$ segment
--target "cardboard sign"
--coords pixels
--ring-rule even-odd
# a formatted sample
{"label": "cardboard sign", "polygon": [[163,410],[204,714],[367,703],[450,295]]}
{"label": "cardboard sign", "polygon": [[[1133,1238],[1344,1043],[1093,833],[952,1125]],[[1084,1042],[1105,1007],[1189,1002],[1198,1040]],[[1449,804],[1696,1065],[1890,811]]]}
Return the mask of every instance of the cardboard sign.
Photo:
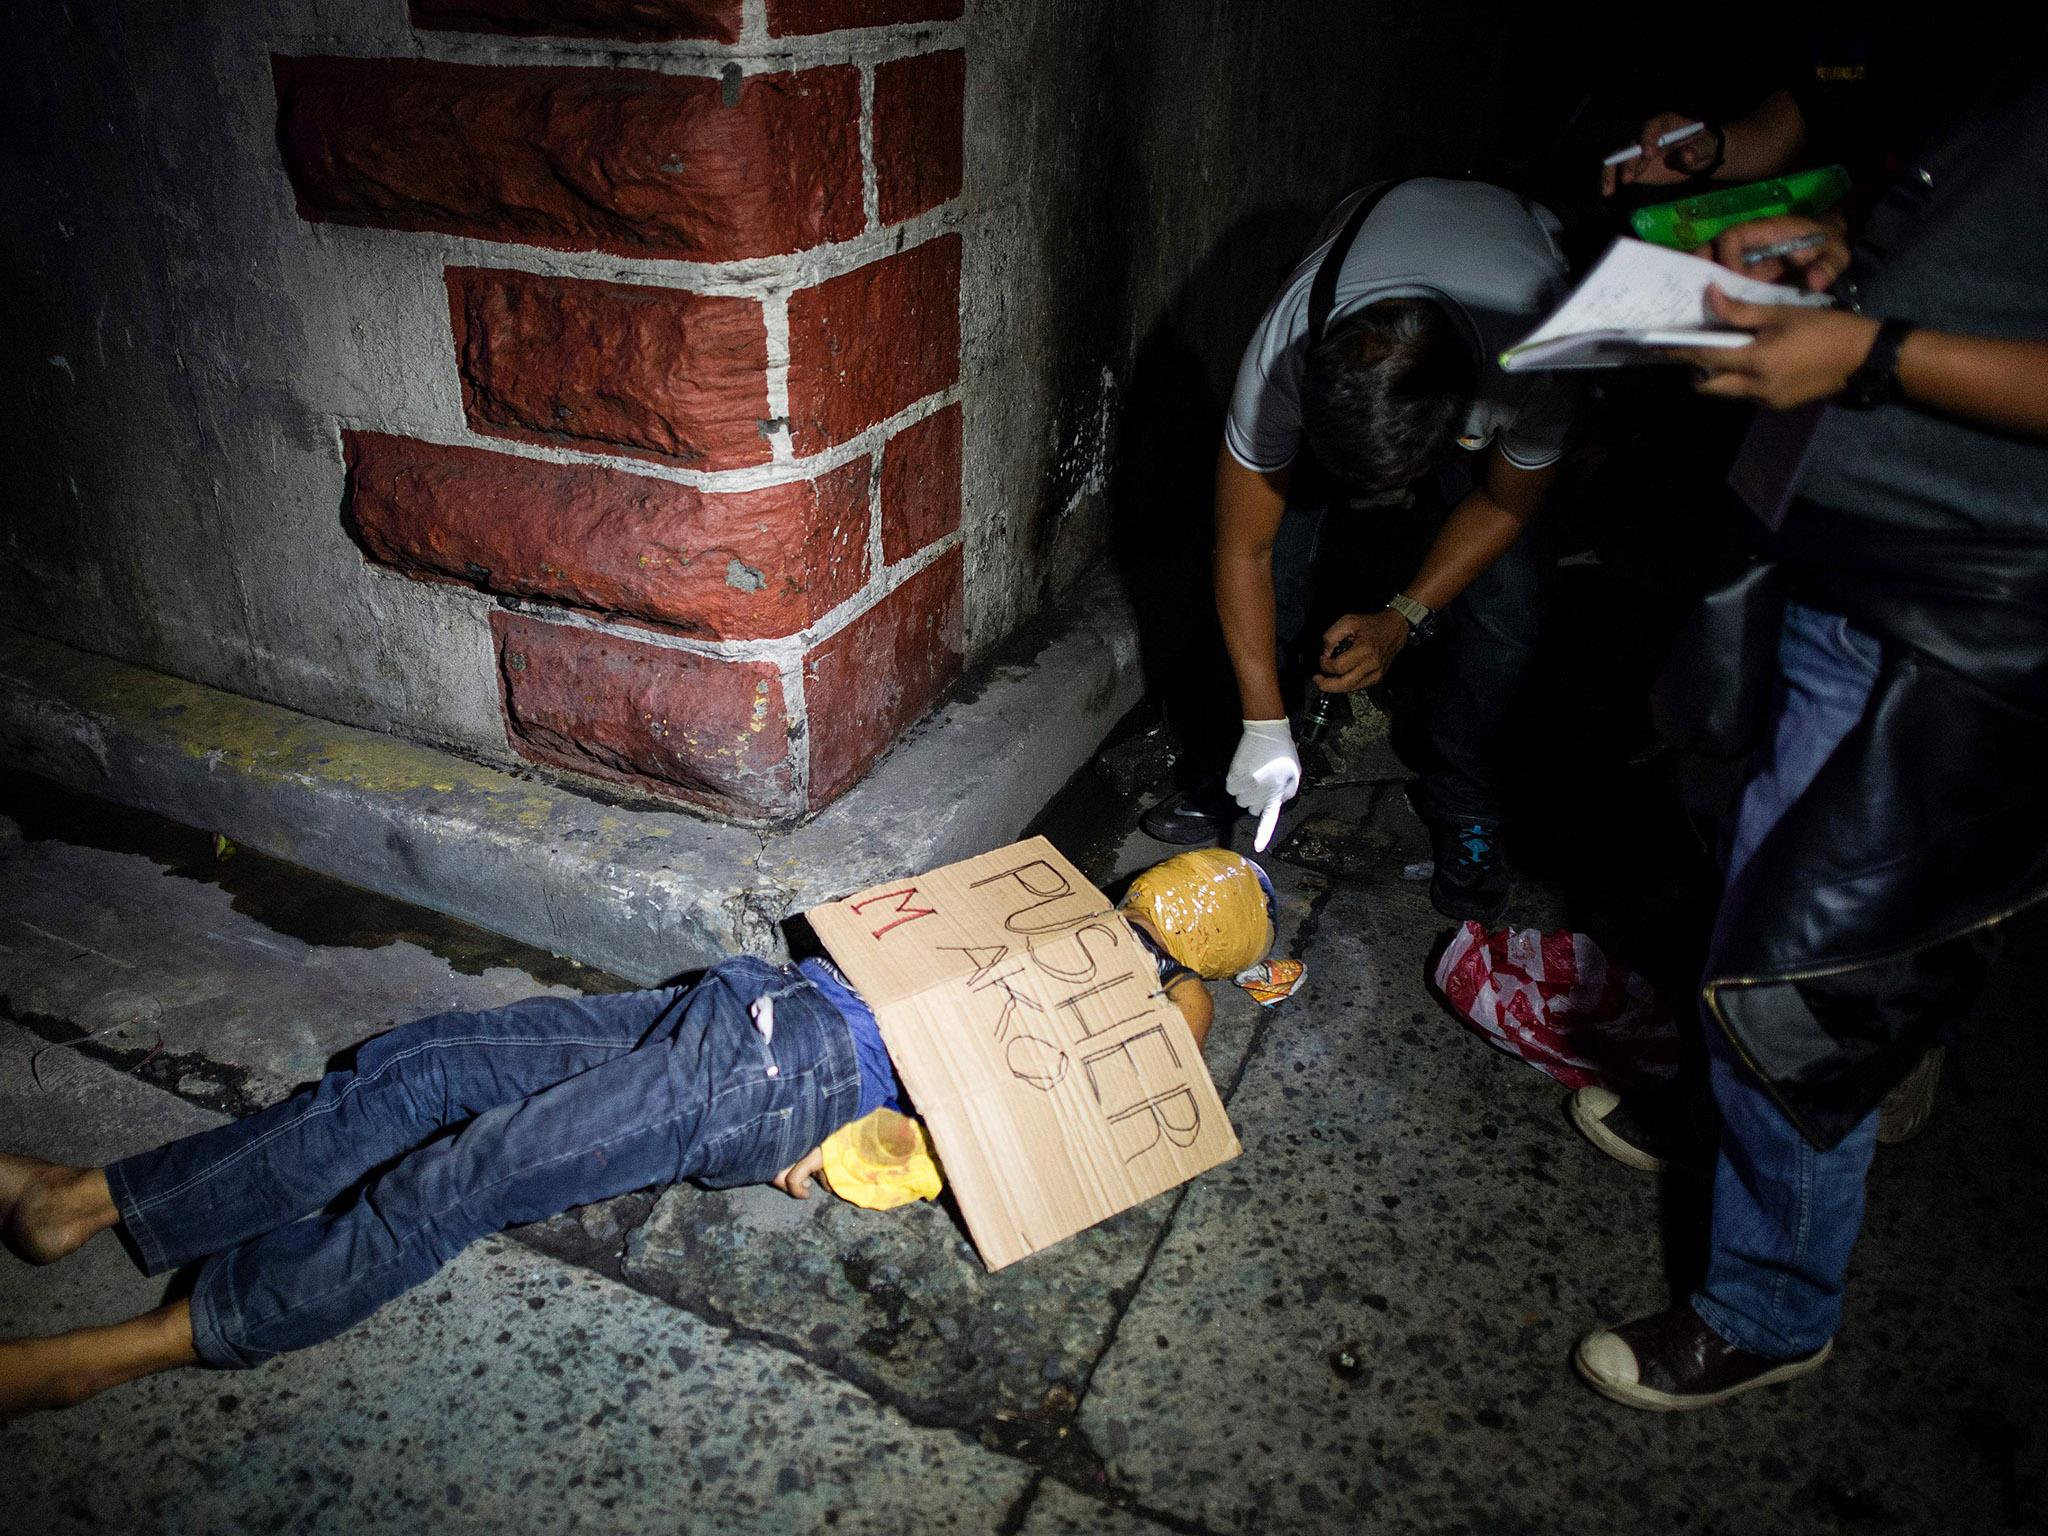
{"label": "cardboard sign", "polygon": [[1159,986],[1155,963],[1105,897],[1044,838],[1035,838],[924,874],[880,885],[806,914],[834,961],[868,1001],[986,1266],[997,1270],[1238,1155],[1239,1145],[1185,1021]]}

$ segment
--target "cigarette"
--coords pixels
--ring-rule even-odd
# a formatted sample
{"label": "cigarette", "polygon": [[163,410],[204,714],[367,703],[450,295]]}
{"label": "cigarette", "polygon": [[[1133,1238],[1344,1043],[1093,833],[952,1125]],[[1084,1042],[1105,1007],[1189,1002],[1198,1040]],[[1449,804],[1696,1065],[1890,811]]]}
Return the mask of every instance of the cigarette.
{"label": "cigarette", "polygon": [[[1705,122],[1693,122],[1667,132],[1659,136],[1655,142],[1657,148],[1666,148],[1706,130]],[[1609,167],[1618,166],[1641,156],[1643,152],[1642,146],[1636,143],[1603,158],[1603,165]]]}

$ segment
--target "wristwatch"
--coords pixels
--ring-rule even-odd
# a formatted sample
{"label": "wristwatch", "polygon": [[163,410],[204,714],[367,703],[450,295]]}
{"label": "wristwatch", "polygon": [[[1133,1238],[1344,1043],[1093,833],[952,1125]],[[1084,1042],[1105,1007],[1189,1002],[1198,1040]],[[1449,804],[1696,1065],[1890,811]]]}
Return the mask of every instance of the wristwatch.
{"label": "wristwatch", "polygon": [[1915,328],[1910,322],[1898,319],[1882,320],[1865,360],[1851,373],[1836,402],[1851,409],[1866,410],[1897,400],[1902,392],[1898,369],[1901,346]]}
{"label": "wristwatch", "polygon": [[1408,624],[1410,632],[1409,642],[1413,645],[1425,645],[1435,637],[1438,622],[1435,610],[1403,593],[1397,593],[1388,601],[1387,610],[1399,614]]}

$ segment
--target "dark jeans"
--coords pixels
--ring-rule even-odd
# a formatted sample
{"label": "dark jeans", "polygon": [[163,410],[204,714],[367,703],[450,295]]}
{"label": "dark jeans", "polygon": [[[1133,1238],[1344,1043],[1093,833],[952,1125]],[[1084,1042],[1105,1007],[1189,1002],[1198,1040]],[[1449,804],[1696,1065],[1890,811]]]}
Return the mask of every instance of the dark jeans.
{"label": "dark jeans", "polygon": [[[1424,810],[1433,820],[1498,823],[1503,818],[1505,727],[1531,666],[1539,620],[1539,566],[1533,529],[1526,532],[1441,613],[1436,644],[1440,669],[1428,726],[1429,761],[1424,775]],[[1308,589],[1325,519],[1333,509],[1340,515],[1403,520],[1401,543],[1416,545],[1417,560],[1449,512],[1474,486],[1473,456],[1462,451],[1419,489],[1414,508],[1348,507],[1340,494],[1315,490],[1313,476],[1299,506],[1290,504],[1273,548],[1277,641],[1283,657],[1301,640],[1308,609]]]}
{"label": "dark jeans", "polygon": [[[1690,1301],[1701,1320],[1736,1347],[1776,1359],[1810,1354],[1833,1337],[1841,1322],[1845,1273],[1863,1216],[1866,1174],[1876,1147],[1876,1110],[1832,1148],[1819,1152],[1799,1133],[1710,1018],[1705,1023],[1713,1093],[1723,1129],[1713,1182],[1709,1269]],[[1786,811],[1801,798],[1839,744],[1861,722],[1882,663],[1882,643],[1840,615],[1790,603],[1780,638],[1773,732],[1749,766],[1728,851],[1726,880],[1730,886]]]}
{"label": "dark jeans", "polygon": [[[191,1299],[194,1342],[203,1359],[218,1366],[242,1367],[332,1337],[432,1274],[476,1238],[583,1203],[688,1178],[721,1188],[771,1179],[854,1114],[861,1084],[846,1022],[795,969],[741,957],[714,966],[696,985],[608,996],[536,998],[485,1012],[445,1013],[396,1028],[361,1045],[352,1064],[267,1111],[109,1166],[107,1177],[125,1229],[152,1275],[204,1258]],[[757,1028],[750,1008],[772,997],[772,1041]]]}

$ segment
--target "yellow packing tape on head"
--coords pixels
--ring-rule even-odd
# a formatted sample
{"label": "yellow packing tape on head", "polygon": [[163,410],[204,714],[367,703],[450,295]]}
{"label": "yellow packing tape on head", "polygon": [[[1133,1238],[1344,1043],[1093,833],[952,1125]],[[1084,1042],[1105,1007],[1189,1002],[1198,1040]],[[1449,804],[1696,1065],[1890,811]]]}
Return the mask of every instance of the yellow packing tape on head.
{"label": "yellow packing tape on head", "polygon": [[868,1210],[890,1210],[914,1201],[934,1199],[944,1186],[922,1122],[884,1107],[839,1128],[822,1143],[823,1175],[833,1194]]}
{"label": "yellow packing tape on head", "polygon": [[1274,941],[1273,911],[1269,890],[1261,872],[1250,861],[1226,849],[1201,849],[1179,854],[1141,873],[1132,883],[1122,905],[1146,917],[1173,958],[1209,980],[1227,979],[1265,959]]}

